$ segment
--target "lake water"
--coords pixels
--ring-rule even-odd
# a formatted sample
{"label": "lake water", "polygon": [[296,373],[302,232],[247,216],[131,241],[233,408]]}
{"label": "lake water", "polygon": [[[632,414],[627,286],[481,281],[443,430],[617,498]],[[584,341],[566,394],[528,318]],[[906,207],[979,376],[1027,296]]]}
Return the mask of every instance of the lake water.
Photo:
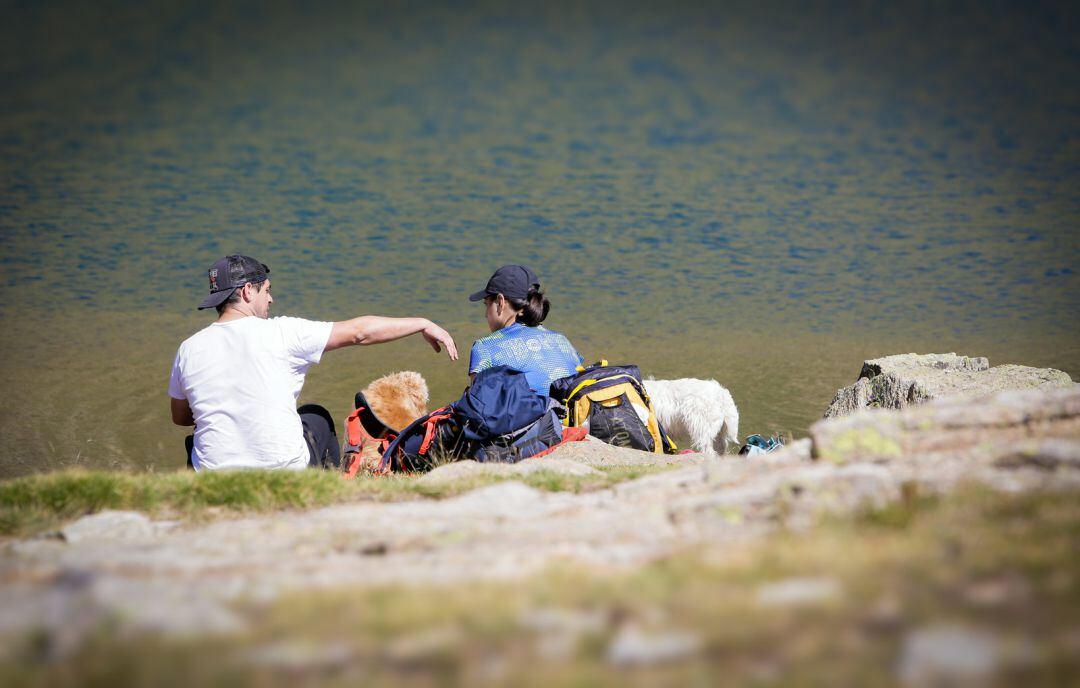
{"label": "lake water", "polygon": [[638,363],[648,375],[714,377],[730,389],[742,413],[741,431],[805,433],[839,387],[853,382],[863,358],[910,351],[962,353],[1080,373],[1080,103],[1077,11],[1067,5],[990,3],[733,3],[703,8],[697,3],[229,3],[15,3],[5,7],[0,76],[0,356],[5,392],[0,403],[0,477],[71,466],[171,469],[181,465],[184,430],[170,425],[165,384],[177,343],[212,319],[194,308],[206,290],[205,268],[224,253],[250,253],[272,266],[276,313],[335,320],[366,313],[429,316],[453,331],[466,359],[453,365],[414,341],[331,353],[309,376],[302,400],[322,402],[343,418],[354,391],[385,371],[414,368],[426,376],[436,403],[457,398],[465,382],[468,345],[487,331],[480,305],[465,301],[502,262],[524,262],[539,274],[554,305],[548,325],[567,334],[587,358]]}

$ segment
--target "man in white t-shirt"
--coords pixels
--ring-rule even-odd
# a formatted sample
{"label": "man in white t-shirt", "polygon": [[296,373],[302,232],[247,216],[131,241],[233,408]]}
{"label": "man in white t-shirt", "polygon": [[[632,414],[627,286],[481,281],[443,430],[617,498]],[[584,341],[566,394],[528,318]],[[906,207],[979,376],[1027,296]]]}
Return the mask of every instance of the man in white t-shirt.
{"label": "man in white t-shirt", "polygon": [[445,348],[451,360],[458,360],[457,348],[450,334],[428,319],[363,316],[339,322],[319,322],[290,317],[268,318],[272,300],[268,266],[248,256],[230,255],[216,262],[208,271],[210,292],[198,309],[217,308],[218,319],[183,342],[177,352],[169,382],[172,422],[182,426],[195,426],[194,436],[189,437],[189,463],[194,469],[251,468],[294,469],[338,466],[339,450],[332,416],[321,406],[310,404],[295,408],[309,366],[319,362],[324,352],[347,346],[377,344],[420,333],[437,353]]}

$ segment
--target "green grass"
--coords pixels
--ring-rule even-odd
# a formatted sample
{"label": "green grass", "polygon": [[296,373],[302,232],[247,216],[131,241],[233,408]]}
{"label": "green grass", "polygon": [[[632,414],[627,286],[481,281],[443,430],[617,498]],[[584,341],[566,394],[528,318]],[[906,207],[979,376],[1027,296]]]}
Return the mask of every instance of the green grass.
{"label": "green grass", "polygon": [[[0,674],[9,685],[346,685],[401,686],[424,685],[894,685],[896,661],[909,631],[940,623],[991,630],[1014,647],[1031,646],[1015,662],[1003,661],[997,685],[1075,685],[1080,676],[1080,656],[1075,651],[1080,613],[1080,502],[1074,494],[1007,495],[973,489],[935,500],[913,493],[899,506],[826,521],[806,532],[781,532],[753,544],[704,546],[622,573],[561,566],[524,581],[482,584],[474,582],[425,588],[383,587],[296,594],[267,607],[253,604],[236,608],[252,621],[250,633],[227,641],[173,641],[115,638],[104,632],[75,656],[53,663],[28,646],[15,653]],[[628,624],[653,632],[688,631],[701,639],[701,652],[677,662],[632,671],[611,666],[603,658],[614,637]],[[765,607],[755,601],[761,585],[789,577],[825,576],[839,583],[838,597],[802,607]],[[252,664],[246,658],[252,650],[279,647],[336,648],[341,660],[301,662],[289,668]],[[577,632],[546,629],[522,621],[537,610],[554,610],[594,621]],[[997,597],[977,591],[1000,584],[1013,591]]]}
{"label": "green grass", "polygon": [[0,535],[27,535],[56,527],[66,521],[106,509],[134,510],[168,518],[203,518],[217,514],[317,507],[352,500],[394,500],[449,497],[479,487],[506,480],[519,480],[540,490],[578,492],[605,488],[619,482],[670,468],[666,466],[605,468],[599,476],[567,476],[545,471],[517,476],[476,475],[437,485],[425,485],[412,476],[364,476],[352,481],[343,480],[337,473],[321,471],[255,471],[147,473],[133,473],[74,470],[31,476],[0,482]]}
{"label": "green grass", "polygon": [[350,487],[336,475],[322,472],[248,471],[197,474],[189,472],[159,474],[147,473],[94,472],[73,470],[26,477],[0,483],[0,534],[21,534],[52,526],[62,521],[107,509],[137,510],[154,514],[189,515],[215,507],[236,511],[265,510],[316,506],[342,500],[349,496]]}

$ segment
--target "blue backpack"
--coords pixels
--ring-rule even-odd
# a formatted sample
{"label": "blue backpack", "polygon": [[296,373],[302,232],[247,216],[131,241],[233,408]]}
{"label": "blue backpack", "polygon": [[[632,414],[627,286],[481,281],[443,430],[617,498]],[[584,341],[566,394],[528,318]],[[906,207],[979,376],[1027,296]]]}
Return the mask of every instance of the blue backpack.
{"label": "blue backpack", "polygon": [[534,455],[559,443],[562,438],[562,423],[554,411],[548,408],[548,401],[529,386],[524,373],[506,366],[496,366],[479,372],[459,400],[415,421],[402,431],[384,452],[380,468],[384,471],[419,471],[429,469],[439,462],[466,459],[485,461],[515,462]]}
{"label": "blue backpack", "polygon": [[547,409],[547,401],[530,387],[524,373],[506,366],[495,366],[479,372],[470,386],[453,406],[467,439],[483,443],[523,428],[537,420]]}

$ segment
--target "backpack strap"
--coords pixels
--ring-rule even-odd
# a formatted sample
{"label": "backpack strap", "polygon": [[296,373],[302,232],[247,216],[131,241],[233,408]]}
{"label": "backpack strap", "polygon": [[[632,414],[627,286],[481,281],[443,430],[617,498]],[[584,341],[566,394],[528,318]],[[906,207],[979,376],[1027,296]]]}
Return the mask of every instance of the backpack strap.
{"label": "backpack strap", "polygon": [[548,448],[533,455],[528,458],[541,458],[550,454],[563,445],[572,442],[583,441],[588,434],[587,428],[580,426],[566,428],[563,432],[561,440],[557,443]]}
{"label": "backpack strap", "polygon": [[437,423],[450,417],[453,412],[452,406],[445,406],[415,420],[405,428],[385,447],[379,467],[379,472],[388,473],[394,470],[400,470],[400,463],[394,460],[398,458],[396,455],[402,452],[401,445],[407,440],[422,432],[424,439],[421,447],[426,450],[433,440]]}
{"label": "backpack strap", "polygon": [[346,418],[346,440],[349,446],[361,447],[368,441],[380,439],[371,434],[364,425],[361,415],[366,411],[366,407],[358,407]]}
{"label": "backpack strap", "polygon": [[344,466],[344,477],[348,479],[353,478],[357,475],[361,466],[359,455],[365,446],[372,443],[377,443],[380,457],[396,436],[388,427],[383,426],[381,437],[373,435],[369,429],[370,424],[365,421],[368,416],[375,418],[367,407],[358,407],[346,419],[345,454],[352,453],[356,454],[350,463]]}
{"label": "backpack strap", "polygon": [[425,455],[428,451],[435,435],[436,429],[438,423],[451,417],[452,413],[449,411],[442,413],[437,412],[430,415],[425,419],[424,423],[425,427],[424,432],[424,437],[418,451],[419,455]]}

